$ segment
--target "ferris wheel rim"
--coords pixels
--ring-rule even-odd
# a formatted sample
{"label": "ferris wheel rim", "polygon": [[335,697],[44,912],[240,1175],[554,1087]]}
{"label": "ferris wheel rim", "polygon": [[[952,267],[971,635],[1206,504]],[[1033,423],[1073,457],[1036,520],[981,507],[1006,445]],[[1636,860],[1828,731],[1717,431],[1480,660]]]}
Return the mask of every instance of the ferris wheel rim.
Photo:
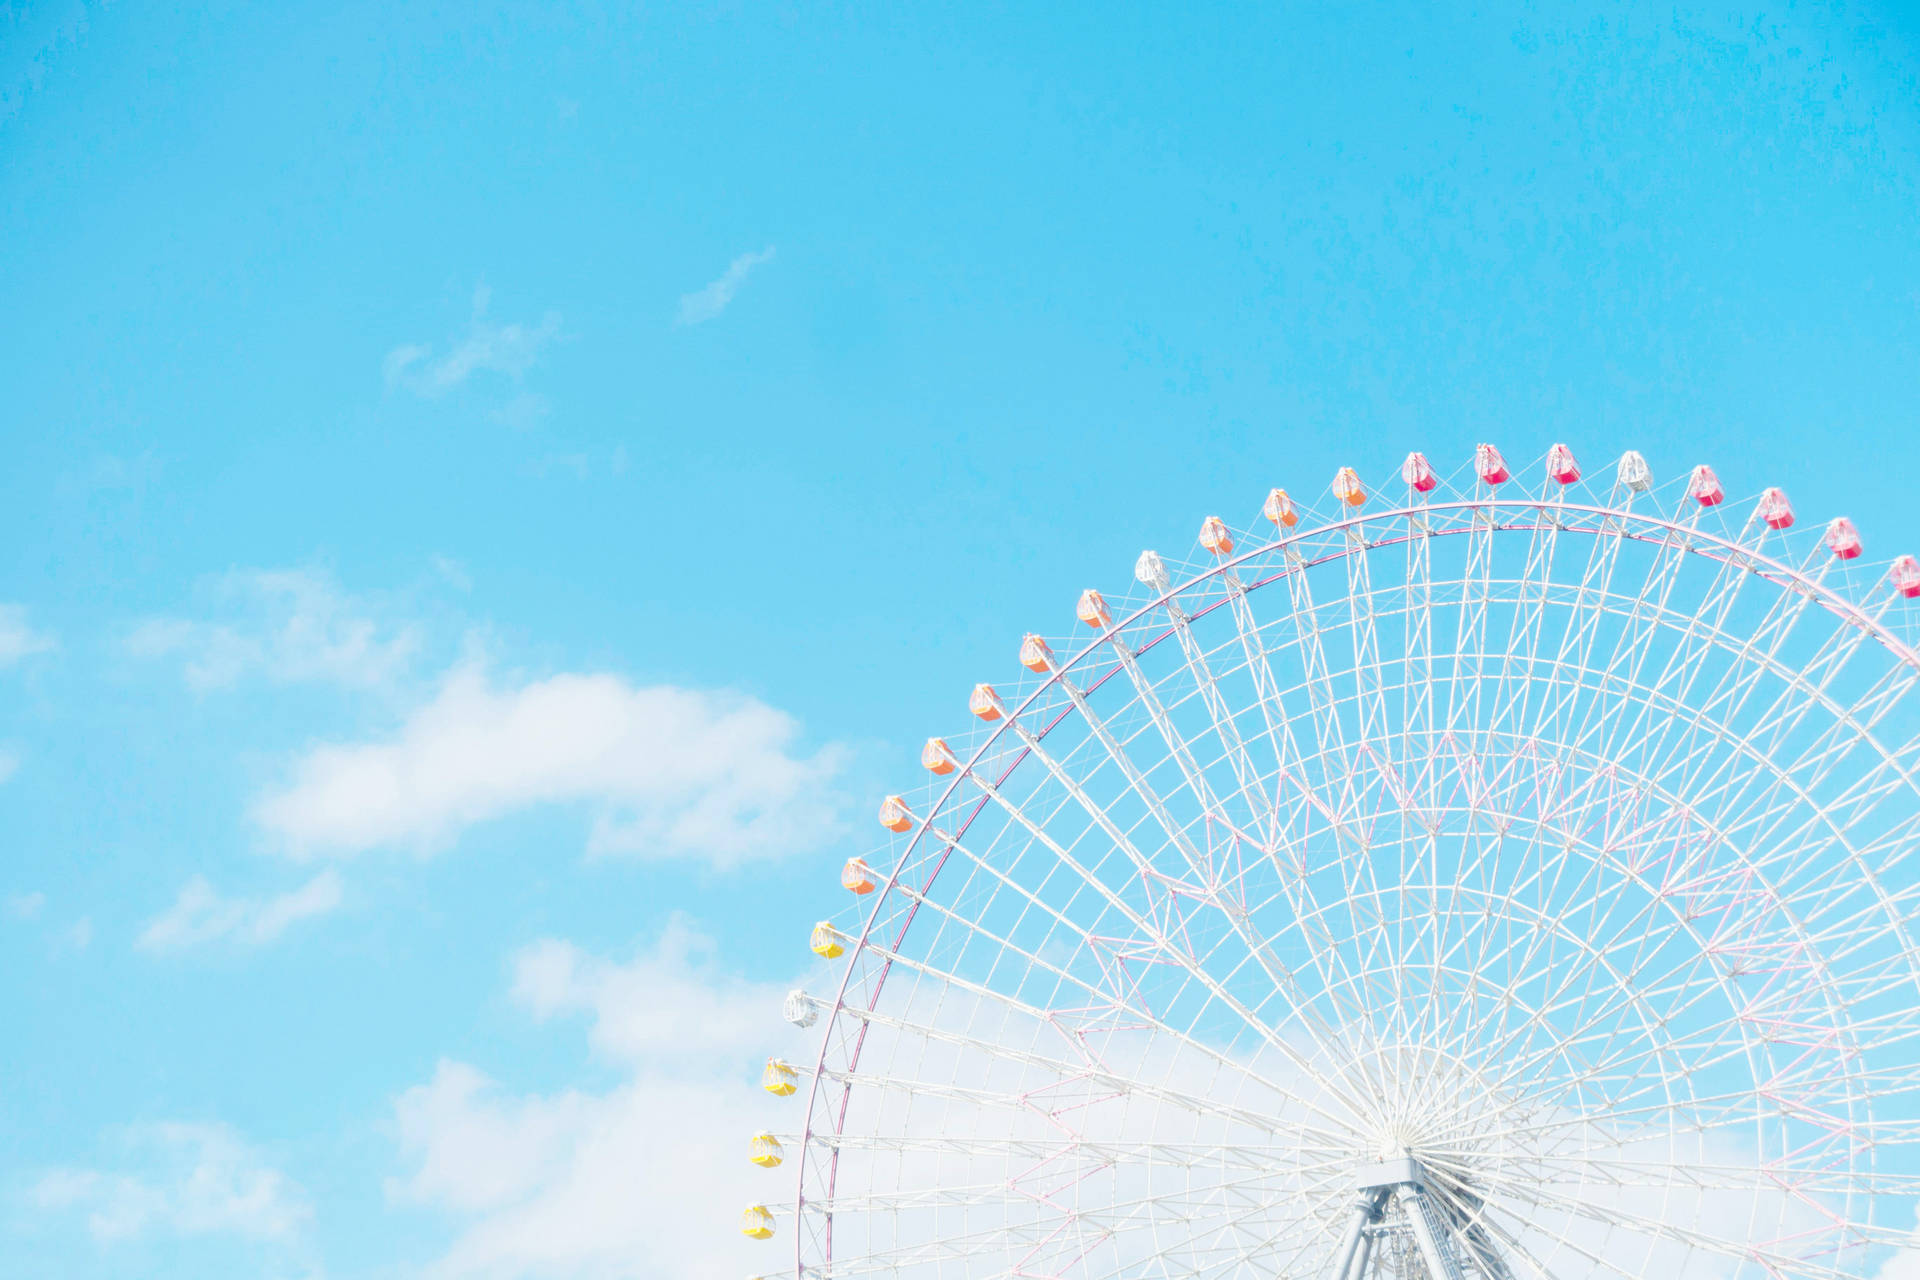
{"label": "ferris wheel rim", "polygon": [[[1437,502],[1411,502],[1315,520],[1192,571],[1049,664],[1049,669],[975,746],[930,806],[930,816],[950,811],[963,782],[1043,696],[1104,653],[1127,643],[1121,637],[1189,594],[1223,578],[1231,584],[1229,594],[1156,631],[1130,652],[1140,656],[1175,635],[1183,624],[1199,620],[1232,601],[1321,565],[1365,556],[1368,552],[1409,542],[1465,534],[1570,533],[1671,548],[1678,537],[1680,549],[1753,574],[1782,591],[1793,591],[1879,644],[1909,668],[1920,670],[1920,654],[1881,622],[1884,610],[1870,612],[1815,573],[1743,541],[1752,521],[1734,538],[1698,525],[1699,510],[1690,519],[1635,509],[1631,494],[1625,503],[1571,502],[1560,492],[1549,497],[1491,492],[1481,496]],[[917,824],[862,925],[854,954],[869,947],[890,895],[901,889],[911,898],[888,952],[897,952],[925,899],[959,842],[993,798],[984,794],[954,806],[965,814],[950,836],[935,829],[931,819]],[[907,890],[896,878],[929,836],[948,842],[917,889]],[[1288,560],[1279,571],[1243,584],[1232,576],[1238,568],[1277,552]],[[1344,532],[1350,535],[1327,553],[1308,559],[1291,550],[1295,544]],[[810,1090],[803,1125],[802,1166],[812,1157],[815,1107],[821,1100],[818,1088]],[[1041,740],[1082,708],[1069,704],[1028,733]],[[853,1074],[864,1051],[869,1022],[862,1018],[843,1069]],[[826,1196],[831,1201],[837,1188],[841,1144],[834,1144],[827,1157]],[[894,963],[891,956],[883,961],[867,1000],[869,1012],[876,1007]],[[1026,744],[1013,753],[994,781],[999,786],[1028,759],[1034,748]],[[1475,515],[1473,522],[1438,528],[1426,527],[1425,517],[1462,512]],[[855,966],[845,967],[828,1011],[844,1009]],[[1372,540],[1359,536],[1364,529],[1401,522],[1418,525]],[[1080,692],[1091,695],[1124,670],[1118,665],[1099,674]],[[821,1038],[814,1064],[816,1076],[825,1070],[832,1034]],[[834,1131],[844,1124],[852,1089],[842,1090]],[[805,1273],[804,1240],[796,1231],[795,1274]],[[1499,508],[1536,515],[1534,522],[1495,518]],[[833,1260],[831,1217],[824,1235],[826,1264]],[[1599,524],[1562,523],[1568,514],[1598,518]],[[797,1188],[796,1211],[807,1203],[804,1173]],[[1872,733],[1855,727],[1859,736],[1874,742]],[[1910,787],[1917,785],[1905,769],[1900,770]]]}

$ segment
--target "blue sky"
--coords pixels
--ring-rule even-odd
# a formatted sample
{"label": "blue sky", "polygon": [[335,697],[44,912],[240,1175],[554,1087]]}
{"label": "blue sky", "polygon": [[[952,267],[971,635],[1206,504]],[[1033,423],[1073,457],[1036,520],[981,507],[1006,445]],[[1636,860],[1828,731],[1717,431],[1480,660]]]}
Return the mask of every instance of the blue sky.
{"label": "blue sky", "polygon": [[961,721],[970,683],[1008,671],[1023,630],[1065,631],[1082,586],[1122,586],[1141,546],[1185,553],[1206,513],[1247,524],[1271,484],[1318,489],[1341,463],[1383,478],[1410,447],[1457,466],[1481,438],[1529,460],[1560,439],[1594,460],[1637,447],[1665,474],[1707,460],[1737,495],[1782,482],[1810,515],[1852,514],[1875,551],[1920,547],[1912,506],[1920,336],[1920,18],[1897,4],[1730,10],[1202,6],[664,6],[647,14],[549,5],[96,7],[27,3],[0,11],[0,430],[0,1020],[0,1270],[32,1276],[692,1276],[754,1265],[726,1229],[748,1177],[737,1142],[765,1119],[751,1068],[790,1037],[775,1011],[846,854],[871,845],[873,799],[915,781],[919,739]]}

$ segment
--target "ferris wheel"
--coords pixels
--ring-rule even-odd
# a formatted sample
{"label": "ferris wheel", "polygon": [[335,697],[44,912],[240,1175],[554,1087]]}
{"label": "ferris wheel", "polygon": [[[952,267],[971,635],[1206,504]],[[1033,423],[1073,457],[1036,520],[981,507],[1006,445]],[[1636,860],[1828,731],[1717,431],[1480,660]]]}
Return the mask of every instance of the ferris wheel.
{"label": "ferris wheel", "polygon": [[890,845],[845,865],[850,910],[812,932],[832,975],[788,997],[786,1017],[817,1035],[811,1060],[769,1060],[764,1085],[794,1108],[788,1131],[757,1134],[750,1154],[785,1185],[746,1211],[741,1229],[768,1240],[766,1274],[807,1278],[1466,1277],[1863,1277],[1920,1274],[1920,890],[1920,649],[1914,645],[1920,562],[1868,560],[1848,519],[1807,529],[1780,488],[1734,502],[1705,465],[1659,484],[1636,452],[1588,478],[1564,445],[1511,474],[1498,449],[1485,444],[1449,478],[1416,452],[1380,492],[1344,467],[1317,504],[1275,488],[1246,527],[1208,516],[1188,557],[1143,552],[1126,593],[1084,592],[1069,626],[1019,644],[1020,679],[975,687],[966,729],[926,743],[924,785],[882,803]]}

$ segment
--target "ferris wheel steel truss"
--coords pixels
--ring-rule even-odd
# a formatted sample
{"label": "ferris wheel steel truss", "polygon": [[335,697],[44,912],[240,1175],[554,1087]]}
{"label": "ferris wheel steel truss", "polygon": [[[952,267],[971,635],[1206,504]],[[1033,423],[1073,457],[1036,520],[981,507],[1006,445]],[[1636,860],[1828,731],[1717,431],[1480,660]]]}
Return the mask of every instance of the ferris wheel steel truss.
{"label": "ferris wheel steel truss", "polygon": [[1920,1202],[1920,974],[1913,851],[1920,842],[1920,665],[1901,558],[1894,590],[1852,543],[1777,528],[1775,508],[1638,483],[1629,454],[1605,491],[1589,483],[1489,481],[1480,473],[1388,503],[1343,501],[1255,538],[1208,520],[1206,558],[1178,568],[1147,552],[1124,610],[1082,597],[1085,643],[1021,648],[1034,672],[899,811],[909,828],[876,863],[880,890],[844,931],[848,954],[829,997],[794,993],[789,1019],[820,1027],[782,1220],[796,1280],[878,1275],[1571,1277],[1686,1263],[1688,1275],[1858,1276],[1914,1239],[1910,1213]]}

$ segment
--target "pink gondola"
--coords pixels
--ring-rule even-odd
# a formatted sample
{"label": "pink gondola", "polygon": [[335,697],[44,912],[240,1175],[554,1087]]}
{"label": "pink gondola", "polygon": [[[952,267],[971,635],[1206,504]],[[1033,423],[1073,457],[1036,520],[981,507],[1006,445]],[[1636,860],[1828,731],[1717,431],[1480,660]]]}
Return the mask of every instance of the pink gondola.
{"label": "pink gondola", "polygon": [[1416,451],[1408,454],[1401,467],[1401,475],[1404,482],[1417,492],[1425,493],[1433,490],[1438,484],[1437,476],[1427,458],[1421,453]]}
{"label": "pink gondola", "polygon": [[1703,507],[1717,505],[1725,500],[1725,492],[1712,469],[1703,463],[1693,468],[1688,485],[1687,494]]}
{"label": "pink gondola", "polygon": [[1855,559],[1863,553],[1863,543],[1854,525],[1848,518],[1843,516],[1830,522],[1825,535],[1825,543],[1836,557],[1843,560]]}
{"label": "pink gondola", "polygon": [[1895,590],[1905,598],[1920,598],[1920,561],[1913,556],[1903,554],[1894,560],[1890,569],[1889,577]]}

